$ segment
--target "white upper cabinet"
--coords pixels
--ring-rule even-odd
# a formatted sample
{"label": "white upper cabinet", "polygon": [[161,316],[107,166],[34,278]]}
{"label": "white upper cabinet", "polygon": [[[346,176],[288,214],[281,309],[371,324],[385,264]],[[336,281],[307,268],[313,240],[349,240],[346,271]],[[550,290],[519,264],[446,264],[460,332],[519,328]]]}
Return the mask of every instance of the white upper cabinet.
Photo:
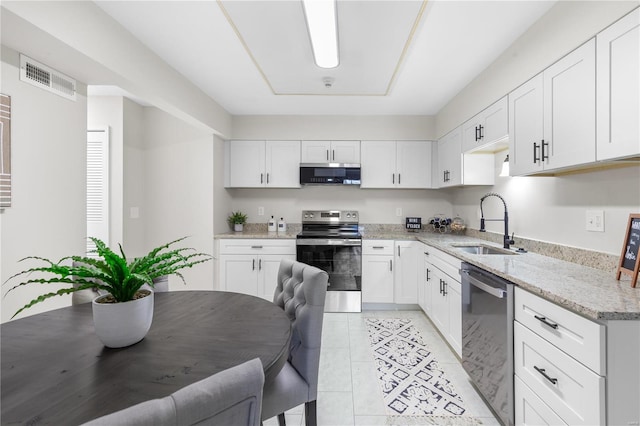
{"label": "white upper cabinet", "polygon": [[226,142],[227,168],[227,187],[247,188],[254,187],[299,188],[300,141],[262,141],[234,140]]}
{"label": "white upper cabinet", "polygon": [[598,34],[596,38],[597,48],[597,142],[596,159],[603,160],[640,155],[640,59],[640,9],[636,9]]}
{"label": "white upper cabinet", "polygon": [[522,175],[559,170],[589,163],[595,161],[595,41],[592,39],[560,60],[532,79],[509,94],[510,164],[511,175]]}
{"label": "white upper cabinet", "polygon": [[330,162],[335,163],[356,164],[360,164],[360,141],[346,140],[342,141],[302,141],[301,163],[325,163]]}
{"label": "white upper cabinet", "polygon": [[485,147],[508,137],[508,108],[507,97],[505,96],[475,116],[470,120],[463,124],[463,133],[462,152],[468,152]]}
{"label": "white upper cabinet", "polygon": [[462,154],[462,140],[463,126],[459,126],[451,132],[441,138],[438,142],[437,148],[438,172],[433,186],[441,188],[464,185],[493,185],[495,181],[494,156],[492,153],[486,153]]}
{"label": "white upper cabinet", "polygon": [[439,177],[437,187],[445,187],[461,185],[462,181],[462,127],[460,126],[441,138],[438,142],[438,161]]}
{"label": "white upper cabinet", "polygon": [[410,188],[423,189],[432,188],[431,176],[432,156],[432,142],[428,141],[361,141],[361,188]]}

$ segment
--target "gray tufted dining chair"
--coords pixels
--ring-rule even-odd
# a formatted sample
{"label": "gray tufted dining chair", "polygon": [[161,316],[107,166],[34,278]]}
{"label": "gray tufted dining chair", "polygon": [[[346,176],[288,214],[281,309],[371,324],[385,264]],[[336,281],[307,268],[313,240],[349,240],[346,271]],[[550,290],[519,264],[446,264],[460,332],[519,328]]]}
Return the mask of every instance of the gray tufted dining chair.
{"label": "gray tufted dining chair", "polygon": [[147,401],[85,423],[83,426],[131,426],[144,425],[167,426],[181,425],[216,426],[257,426],[261,424],[261,409],[264,378],[263,367],[260,359],[256,358],[247,362],[220,372],[183,388],[166,397]]}
{"label": "gray tufted dining chair", "polygon": [[285,411],[304,403],[305,407],[305,422],[307,426],[317,425],[316,405],[322,328],[328,277],[327,273],[318,268],[299,262],[288,260],[282,260],[279,268],[277,286],[274,296],[274,303],[283,309],[292,322],[292,334],[288,361],[276,377],[264,386],[262,420],[278,415],[279,426],[285,426]]}

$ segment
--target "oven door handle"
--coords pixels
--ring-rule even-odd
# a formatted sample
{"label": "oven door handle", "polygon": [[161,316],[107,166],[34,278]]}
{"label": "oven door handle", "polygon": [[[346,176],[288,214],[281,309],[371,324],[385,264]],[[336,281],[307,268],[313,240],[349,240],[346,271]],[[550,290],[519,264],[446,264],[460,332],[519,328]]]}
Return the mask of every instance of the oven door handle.
{"label": "oven door handle", "polygon": [[326,239],[300,238],[296,240],[296,246],[361,246],[361,239]]}
{"label": "oven door handle", "polygon": [[507,292],[502,289],[493,287],[479,280],[471,275],[469,271],[465,270],[460,271],[467,276],[462,278],[469,281],[469,283],[480,289],[485,292],[495,297],[500,298],[504,298]]}

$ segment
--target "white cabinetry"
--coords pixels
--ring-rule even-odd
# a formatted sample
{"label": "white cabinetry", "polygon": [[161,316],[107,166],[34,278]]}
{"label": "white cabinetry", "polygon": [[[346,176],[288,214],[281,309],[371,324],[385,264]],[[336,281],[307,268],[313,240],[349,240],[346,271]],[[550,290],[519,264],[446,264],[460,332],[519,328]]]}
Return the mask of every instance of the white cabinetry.
{"label": "white cabinetry", "polygon": [[361,188],[407,188],[426,189],[431,188],[432,142],[426,141],[362,141],[361,148]]}
{"label": "white cabinetry", "polygon": [[597,50],[596,74],[597,78],[597,160],[603,160],[640,155],[640,8],[635,10],[604,30],[596,36]]}
{"label": "white cabinetry", "polygon": [[522,400],[537,402],[535,411],[539,417],[552,418],[559,417],[565,424],[606,424],[605,395],[606,353],[605,326],[591,321],[516,287],[514,309],[515,313],[514,332],[514,368],[516,379],[520,380],[516,387],[516,419],[523,419],[533,416],[533,412],[526,413],[527,406]]}
{"label": "white cabinetry", "polygon": [[507,97],[505,96],[463,124],[463,131],[462,152],[466,153],[472,151],[488,146],[508,137],[508,106]]}
{"label": "white cabinetry", "polygon": [[356,164],[360,163],[360,141],[302,141],[301,163],[329,163],[327,162],[337,163]]}
{"label": "white cabinetry", "polygon": [[432,268],[429,262],[429,253],[430,247],[422,243],[419,246],[420,253],[418,255],[422,257],[421,268],[419,271],[418,280],[418,303],[422,310],[429,316],[431,315],[432,307],[432,291],[433,275]]}
{"label": "white cabinetry", "polygon": [[459,274],[461,264],[460,260],[432,247],[428,247],[425,256],[427,257],[425,266],[428,270],[431,293],[431,312],[426,312],[444,337],[457,354],[461,356],[462,323],[461,300],[461,284]]}
{"label": "white cabinetry", "polygon": [[522,175],[566,169],[595,161],[595,40],[592,39],[557,62],[509,94],[510,168],[511,175]]}
{"label": "white cabinetry", "polygon": [[227,169],[225,186],[242,188],[257,187],[290,188],[299,188],[300,141],[265,141],[233,140],[226,142],[226,163]]}
{"label": "white cabinetry", "polygon": [[362,303],[394,303],[394,240],[363,240],[362,245]]}
{"label": "white cabinetry", "polygon": [[236,292],[257,296],[271,301],[277,284],[277,274],[280,262],[284,258],[292,260],[296,260],[296,252],[295,239],[219,239],[218,244],[218,277],[220,290]]}
{"label": "white cabinetry", "polygon": [[493,185],[495,182],[494,155],[490,153],[462,154],[462,135],[463,127],[459,126],[439,140],[437,146],[438,173],[436,182],[434,182],[434,186],[440,188],[464,185]]}
{"label": "white cabinetry", "polygon": [[394,280],[395,284],[394,295],[394,302],[397,304],[418,304],[418,283],[419,269],[421,268],[420,243],[416,241],[395,241],[395,263]]}

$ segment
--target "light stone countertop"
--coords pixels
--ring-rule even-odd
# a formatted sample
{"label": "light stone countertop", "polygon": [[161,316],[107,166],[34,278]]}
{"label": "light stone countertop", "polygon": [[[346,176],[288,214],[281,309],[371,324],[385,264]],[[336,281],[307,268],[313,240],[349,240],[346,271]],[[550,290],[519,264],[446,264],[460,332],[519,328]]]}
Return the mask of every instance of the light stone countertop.
{"label": "light stone countertop", "polygon": [[[522,288],[580,314],[594,320],[640,320],[640,285],[631,289],[629,276],[623,275],[620,281],[615,279],[615,273],[589,267],[530,252],[511,255],[480,255],[467,253],[452,246],[458,244],[483,244],[498,247],[502,247],[498,244],[469,236],[428,232],[413,233],[409,232],[377,230],[363,233],[363,239],[417,240],[486,270],[512,282]],[[284,234],[261,232],[250,232],[217,234],[215,238],[295,239],[299,229],[293,229]]]}

